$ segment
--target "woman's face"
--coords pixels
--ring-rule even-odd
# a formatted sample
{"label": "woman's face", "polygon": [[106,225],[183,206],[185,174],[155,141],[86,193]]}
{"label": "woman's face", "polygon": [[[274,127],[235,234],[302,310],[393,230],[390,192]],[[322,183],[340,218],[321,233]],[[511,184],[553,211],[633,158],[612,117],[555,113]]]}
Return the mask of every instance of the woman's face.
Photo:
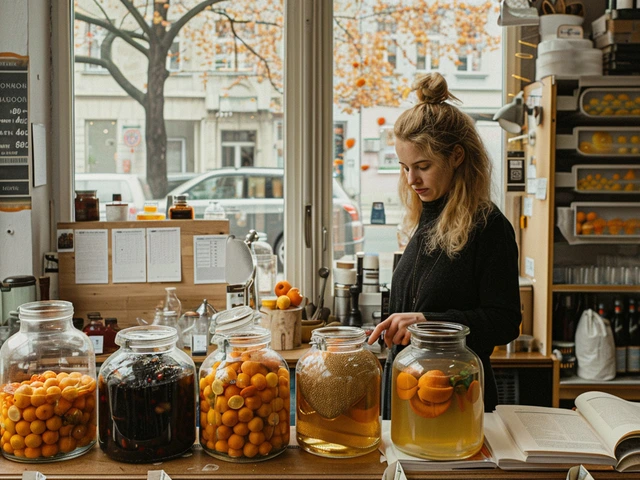
{"label": "woman's face", "polygon": [[396,139],[396,152],[398,156],[400,165],[404,172],[409,186],[413,189],[422,201],[429,202],[439,199],[443,196],[450,190],[454,169],[462,160],[456,161],[448,168],[442,159],[435,157],[427,157],[412,143],[404,140]]}

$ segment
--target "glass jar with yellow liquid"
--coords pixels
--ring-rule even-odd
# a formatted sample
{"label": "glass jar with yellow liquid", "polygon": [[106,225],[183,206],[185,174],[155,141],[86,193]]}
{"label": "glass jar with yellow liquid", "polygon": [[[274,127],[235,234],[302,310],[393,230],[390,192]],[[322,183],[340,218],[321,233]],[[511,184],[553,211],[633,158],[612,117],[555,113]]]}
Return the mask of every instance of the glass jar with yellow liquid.
{"label": "glass jar with yellow liquid", "polygon": [[451,460],[467,458],[478,452],[483,445],[483,395],[484,383],[482,365],[477,355],[465,346],[465,338],[469,331],[468,326],[443,322],[428,322],[410,325],[411,345],[398,354],[393,364],[391,412],[391,439],[398,449],[411,455],[433,460]]}
{"label": "glass jar with yellow liquid", "polygon": [[306,451],[317,455],[334,458],[347,458],[363,455],[376,449],[381,440],[380,404],[381,365],[372,352],[363,348],[367,337],[363,329],[356,327],[337,326],[320,328],[313,331],[310,350],[299,359],[296,368],[296,428],[298,444]]}

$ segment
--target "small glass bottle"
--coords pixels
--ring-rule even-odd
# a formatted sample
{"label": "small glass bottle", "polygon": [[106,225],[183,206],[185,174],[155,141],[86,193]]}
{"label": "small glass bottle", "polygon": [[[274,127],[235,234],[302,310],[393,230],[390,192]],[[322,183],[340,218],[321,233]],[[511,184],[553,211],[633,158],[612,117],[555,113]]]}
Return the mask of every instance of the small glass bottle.
{"label": "small glass bottle", "polygon": [[287,363],[278,353],[269,347],[271,336],[269,330],[254,326],[248,329],[232,331],[218,335],[220,342],[218,349],[208,356],[203,362],[199,372],[200,402],[200,442],[205,452],[214,457],[225,461],[245,463],[270,459],[285,451],[290,440],[290,377]]}
{"label": "small glass bottle", "polygon": [[8,339],[0,350],[0,424],[4,433],[0,438],[0,449],[5,458],[19,462],[34,463],[58,461],[76,457],[90,450],[96,441],[97,422],[96,369],[94,352],[89,338],[72,326],[73,304],[57,300],[27,303],[20,306],[20,331]]}
{"label": "small glass bottle", "polygon": [[164,306],[164,311],[175,312],[176,316],[178,319],[181,317],[182,309],[182,305],[177,295],[175,287],[165,287],[165,293],[166,291]]}
{"label": "small glass bottle", "polygon": [[127,328],[117,333],[116,343],[121,348],[108,358],[101,367],[99,378],[99,443],[102,450],[113,460],[131,463],[153,463],[180,456],[190,449],[196,438],[196,368],[190,357],[176,347],[178,333],[176,328],[152,325]]}
{"label": "small glass bottle", "polygon": [[96,195],[97,191],[95,190],[77,190],[74,205],[75,203],[75,218],[76,222],[89,221],[100,221],[99,206],[99,200]]}
{"label": "small glass bottle", "polygon": [[467,458],[478,452],[483,445],[483,422],[484,408],[483,397],[484,383],[482,365],[477,355],[465,346],[465,338],[469,331],[469,327],[459,324],[432,321],[410,325],[411,344],[399,353],[393,363],[391,411],[391,440],[398,449],[411,455],[432,460],[451,460]]}
{"label": "small glass bottle", "polygon": [[99,312],[89,312],[87,315],[89,322],[83,329],[83,331],[90,339],[93,345],[95,354],[101,354],[106,353],[104,349],[105,337],[104,339],[106,327],[103,322],[103,319]]}
{"label": "small glass bottle", "polygon": [[170,208],[168,214],[169,218],[174,220],[179,219],[194,219],[195,215],[194,208],[188,204],[188,194],[175,195],[173,204]]}
{"label": "small glass bottle", "polygon": [[105,208],[106,210],[106,217],[107,221],[128,221],[128,204],[122,202],[122,195],[118,193],[112,194],[112,202],[106,204]]}
{"label": "small glass bottle", "polygon": [[111,353],[115,352],[119,348],[115,342],[116,334],[121,330],[117,323],[117,318],[111,317],[105,319],[104,346],[104,353]]}
{"label": "small glass bottle", "polygon": [[320,328],[313,331],[311,341],[311,349],[301,357],[296,366],[296,428],[298,444],[306,451],[317,455],[335,458],[348,458],[363,455],[376,449],[381,440],[380,395],[382,370],[379,361],[372,352],[363,347],[367,336],[361,328],[337,326]]}
{"label": "small glass bottle", "polygon": [[220,203],[212,200],[207,207],[204,212],[204,220],[226,220],[226,215],[224,209]]}

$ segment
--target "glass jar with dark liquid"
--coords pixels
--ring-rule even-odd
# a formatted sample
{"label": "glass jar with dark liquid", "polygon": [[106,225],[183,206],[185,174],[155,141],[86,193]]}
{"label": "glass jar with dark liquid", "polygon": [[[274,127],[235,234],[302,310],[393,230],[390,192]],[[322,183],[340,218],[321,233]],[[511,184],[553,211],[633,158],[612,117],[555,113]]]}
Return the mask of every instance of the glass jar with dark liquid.
{"label": "glass jar with dark liquid", "polygon": [[118,332],[116,342],[121,348],[107,359],[100,370],[98,385],[99,393],[99,444],[103,451],[114,460],[132,463],[151,463],[179,456],[191,448],[196,438],[196,370],[192,359],[184,352],[176,348],[178,333],[174,327],[149,325],[127,328]]}

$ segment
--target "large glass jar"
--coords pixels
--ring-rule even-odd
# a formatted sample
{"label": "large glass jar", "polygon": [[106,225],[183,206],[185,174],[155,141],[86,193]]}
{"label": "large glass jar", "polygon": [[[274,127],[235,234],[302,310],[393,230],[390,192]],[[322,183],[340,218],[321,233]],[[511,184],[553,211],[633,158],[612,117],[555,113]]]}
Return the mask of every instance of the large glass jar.
{"label": "large glass jar", "polygon": [[306,451],[322,456],[347,458],[365,454],[377,448],[381,438],[380,404],[381,364],[372,352],[363,348],[367,336],[362,328],[337,326],[320,328],[313,331],[311,341],[311,349],[299,359],[296,368],[296,428],[298,444]]}
{"label": "large glass jar", "polygon": [[99,444],[103,451],[114,460],[132,463],[152,463],[179,456],[191,448],[196,438],[196,368],[191,358],[176,346],[178,331],[172,327],[151,325],[126,328],[117,333],[116,342],[121,348],[109,357],[101,367],[98,381],[99,397]]}
{"label": "large glass jar", "polygon": [[467,458],[479,451],[483,443],[483,371],[481,362],[477,355],[465,346],[465,338],[470,328],[459,324],[440,322],[427,322],[410,325],[411,344],[398,354],[393,364],[391,414],[391,439],[397,448],[408,454],[434,460],[450,460]]}
{"label": "large glass jar", "polygon": [[96,195],[98,191],[94,190],[76,190],[76,197],[74,202],[75,210],[75,218],[76,222],[87,221],[96,221],[100,220],[99,205],[99,200]]}
{"label": "large glass jar", "polygon": [[70,302],[56,300],[26,303],[19,308],[20,330],[3,344],[0,350],[0,423],[3,433],[0,440],[3,455],[10,460],[33,463],[57,461],[76,457],[86,452],[95,444],[97,422],[96,413],[96,372],[94,351],[89,338],[72,326],[73,306]]}
{"label": "large glass jar", "polygon": [[288,364],[278,353],[269,347],[271,332],[262,327],[252,326],[244,330],[227,332],[221,335],[218,349],[207,357],[200,368],[200,441],[204,450],[213,457],[232,462],[253,462],[272,458],[286,450],[290,437],[290,382]]}

